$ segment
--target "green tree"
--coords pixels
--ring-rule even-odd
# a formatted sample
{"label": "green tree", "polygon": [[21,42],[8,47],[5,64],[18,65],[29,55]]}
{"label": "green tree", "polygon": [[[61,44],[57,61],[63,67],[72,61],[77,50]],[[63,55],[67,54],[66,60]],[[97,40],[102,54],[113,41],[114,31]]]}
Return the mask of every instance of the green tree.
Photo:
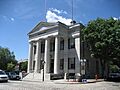
{"label": "green tree", "polygon": [[12,52],[7,48],[0,47],[0,69],[7,70],[7,64],[13,62],[11,63],[16,64],[18,62],[15,60],[15,56],[13,52]]}
{"label": "green tree", "polygon": [[120,68],[116,65],[110,65],[110,71],[113,72],[119,72]]}
{"label": "green tree", "polygon": [[11,61],[11,63],[7,63],[7,71],[13,71],[14,70],[15,64],[14,65]]}
{"label": "green tree", "polygon": [[26,62],[21,62],[20,65],[20,71],[26,71],[27,73],[27,69],[28,61],[24,61]]}
{"label": "green tree", "polygon": [[98,59],[100,59],[102,66],[102,68],[103,74],[105,69],[105,64],[109,62],[110,61],[116,60],[120,61],[120,20],[114,20],[113,18],[107,19],[98,18],[95,20],[90,21],[84,29],[83,31],[84,39],[87,43],[89,47],[89,49],[91,52],[91,56],[94,57]]}

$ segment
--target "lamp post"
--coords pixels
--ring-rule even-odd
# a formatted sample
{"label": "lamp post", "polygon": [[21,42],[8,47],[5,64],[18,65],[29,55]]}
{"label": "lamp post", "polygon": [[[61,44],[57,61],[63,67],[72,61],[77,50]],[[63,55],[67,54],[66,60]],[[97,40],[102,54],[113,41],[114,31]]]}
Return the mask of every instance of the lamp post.
{"label": "lamp post", "polygon": [[45,62],[46,61],[42,60],[42,63],[43,75],[42,81],[44,81],[44,66]]}
{"label": "lamp post", "polygon": [[82,76],[85,76],[86,71],[85,73],[86,69],[86,59],[82,59],[80,60],[81,66],[81,72]]}

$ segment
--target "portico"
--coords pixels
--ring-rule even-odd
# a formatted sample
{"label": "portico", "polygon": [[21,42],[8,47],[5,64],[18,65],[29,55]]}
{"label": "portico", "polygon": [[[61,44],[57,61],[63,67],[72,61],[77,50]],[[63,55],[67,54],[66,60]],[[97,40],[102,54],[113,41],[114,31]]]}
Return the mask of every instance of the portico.
{"label": "portico", "polygon": [[[54,61],[54,68],[53,72],[54,71],[53,73],[58,74],[59,72],[58,62],[59,56],[58,58],[59,49],[58,51],[59,45],[59,41],[60,37],[56,36],[52,37],[54,36],[50,37],[48,37],[44,39],[40,39],[36,41],[32,42],[29,43],[29,54],[28,69],[28,73],[34,72],[36,73],[40,73],[41,71],[41,61],[44,60],[45,62],[45,67],[44,65],[45,69],[45,73],[49,73],[51,72],[50,70],[51,62],[50,58],[51,60],[50,55],[51,57],[50,53],[52,54],[53,52],[54,51],[54,56],[53,54],[52,58]],[[55,48],[55,50],[52,50],[50,51],[50,42],[51,38],[55,38],[54,39],[55,44],[53,48]],[[44,42],[44,46],[41,46],[41,42],[43,41]],[[43,52],[41,49],[42,47],[44,50]]]}

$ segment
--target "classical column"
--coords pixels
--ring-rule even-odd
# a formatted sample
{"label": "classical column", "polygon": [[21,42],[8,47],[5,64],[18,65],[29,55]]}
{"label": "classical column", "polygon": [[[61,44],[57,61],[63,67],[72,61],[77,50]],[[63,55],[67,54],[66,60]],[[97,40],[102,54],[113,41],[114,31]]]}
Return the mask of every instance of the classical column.
{"label": "classical column", "polygon": [[80,37],[76,37],[78,38],[75,38],[75,47],[77,55],[75,63],[75,71],[76,73],[80,73],[80,68],[77,67],[80,67],[80,56],[81,58],[80,53]]}
{"label": "classical column", "polygon": [[60,46],[59,42],[60,44],[59,37],[57,35],[55,38],[55,51],[54,55],[55,53],[54,58],[54,74],[58,74],[59,72],[59,61],[60,63],[58,54],[59,50],[59,44]]}
{"label": "classical column", "polygon": [[30,73],[32,72],[32,67],[33,59],[32,61],[33,57],[33,43],[31,41],[29,44],[29,53],[28,62],[28,66],[27,70],[28,68],[27,72]]}
{"label": "classical column", "polygon": [[66,36],[64,39],[64,71],[65,75],[64,78],[66,81],[66,75],[68,72],[68,38]]}
{"label": "classical column", "polygon": [[50,40],[49,36],[45,41],[45,52],[44,56],[45,66],[45,73],[49,73],[50,67],[50,42],[49,38]]}
{"label": "classical column", "polygon": [[32,72],[34,72],[35,68],[35,61],[36,49],[36,44],[34,40],[33,45],[33,49],[32,58],[32,62],[31,66],[32,68]]}
{"label": "classical column", "polygon": [[35,72],[38,73],[40,72],[40,63],[41,51],[41,40],[38,40],[36,46],[37,46],[36,49],[36,55],[35,62],[36,60],[35,65]]}

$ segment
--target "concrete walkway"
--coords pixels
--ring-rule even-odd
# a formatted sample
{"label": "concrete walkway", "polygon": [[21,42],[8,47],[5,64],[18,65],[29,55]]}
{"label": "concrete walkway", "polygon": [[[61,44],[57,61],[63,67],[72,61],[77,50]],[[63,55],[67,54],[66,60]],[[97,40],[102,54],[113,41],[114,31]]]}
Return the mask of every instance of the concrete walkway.
{"label": "concrete walkway", "polygon": [[83,82],[79,82],[72,79],[64,81],[66,80],[62,79],[60,80],[54,80],[53,82],[57,84],[81,84],[92,83],[101,82],[105,80],[103,79],[97,79],[99,80],[91,79],[87,79],[87,80]]}
{"label": "concrete walkway", "polygon": [[24,81],[30,82],[34,82],[38,83],[36,82],[41,83],[39,82],[44,83],[49,83],[62,84],[81,84],[92,83],[101,82],[105,80],[103,79],[97,79],[99,80],[91,79],[87,79],[86,81],[82,82],[75,81],[74,79],[64,80],[65,79],[54,80],[44,81],[44,82],[40,80],[36,80],[32,79],[34,80],[30,79],[32,80],[21,80]]}

